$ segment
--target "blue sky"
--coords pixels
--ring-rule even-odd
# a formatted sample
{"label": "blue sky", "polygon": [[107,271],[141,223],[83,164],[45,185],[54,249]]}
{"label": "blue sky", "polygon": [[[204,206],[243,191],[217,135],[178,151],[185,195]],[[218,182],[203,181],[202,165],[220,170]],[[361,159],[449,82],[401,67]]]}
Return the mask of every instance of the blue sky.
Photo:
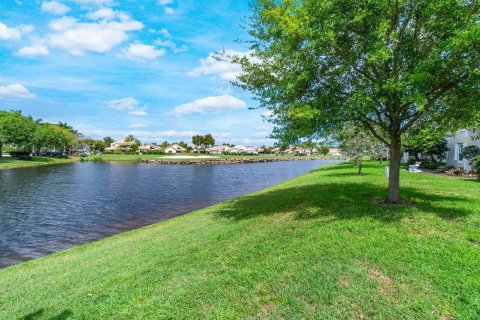
{"label": "blue sky", "polygon": [[144,1],[122,0],[1,0],[0,5],[0,109],[19,109],[25,113],[49,122],[66,121],[89,137],[100,138],[109,135],[119,140],[131,132],[145,142],[190,140],[191,134],[212,133],[217,141],[252,145],[273,144],[267,137],[272,128],[262,120],[263,110],[247,110],[256,105],[249,95],[231,86],[229,82],[238,71],[238,67],[211,58],[212,52],[223,50],[245,54],[248,50],[247,45],[236,43],[236,39],[247,39],[247,35],[241,24],[249,14],[248,1],[150,0]]}

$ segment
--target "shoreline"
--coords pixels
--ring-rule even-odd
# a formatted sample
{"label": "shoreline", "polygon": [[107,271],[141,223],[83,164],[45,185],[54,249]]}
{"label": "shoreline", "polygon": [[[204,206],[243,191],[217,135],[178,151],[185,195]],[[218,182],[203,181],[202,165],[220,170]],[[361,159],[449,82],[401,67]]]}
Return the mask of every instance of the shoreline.
{"label": "shoreline", "polygon": [[[112,162],[135,163],[140,163],[166,165],[213,165],[236,164],[263,163],[290,161],[314,161],[329,160],[346,161],[346,159],[322,157],[245,157],[239,157],[223,158],[219,157],[213,158],[188,158],[183,159],[165,158],[166,159],[158,158],[154,159],[148,158],[143,158],[139,155],[136,159],[130,158],[122,158],[121,155],[118,159],[109,157],[103,158],[100,162],[110,163]],[[79,158],[77,157],[65,159],[49,158],[44,158],[35,158],[31,161],[25,160],[13,160],[10,158],[4,158],[0,159],[0,170],[5,170],[54,165],[65,164],[69,164],[79,162],[96,162],[95,160],[87,158]],[[2,165],[2,160],[11,161],[14,163]]]}
{"label": "shoreline", "polygon": [[[47,249],[45,253],[35,256],[21,255],[7,255],[3,257],[5,259],[4,263],[0,258],[0,270],[29,261],[38,259],[43,257],[61,252],[80,246],[87,245],[93,242],[101,241],[108,238],[127,232],[157,224],[163,221],[168,220],[203,209],[237,199],[249,195],[250,193],[245,194],[241,194],[227,200],[221,200],[212,202],[208,199],[202,200],[203,205],[199,206],[190,204],[185,207],[180,207],[166,211],[159,210],[146,216],[142,216],[129,219],[117,224],[105,227],[104,229],[81,235],[78,240],[69,240],[67,243],[73,244],[53,250]],[[267,189],[307,174],[312,170],[327,166],[334,165],[341,162],[333,160],[325,160],[325,163],[313,164],[314,169],[305,172],[293,177],[282,180],[278,183],[256,190],[251,193],[261,192]],[[248,163],[273,162],[298,161],[307,159],[280,159],[276,161],[261,161],[261,159],[234,159],[238,160],[248,161]],[[40,252],[45,249],[41,246],[36,249]],[[319,159],[308,159],[320,161]],[[231,159],[222,159],[226,161]]]}
{"label": "shoreline", "polygon": [[29,168],[34,167],[45,166],[65,164],[69,164],[77,162],[79,162],[79,158],[57,159],[53,159],[53,161],[48,162],[38,162],[38,159],[28,160],[12,160],[15,162],[11,165],[2,165],[2,161],[5,160],[11,160],[11,158],[4,158],[0,159],[0,170],[4,170],[24,168]]}
{"label": "shoreline", "polygon": [[213,165],[236,164],[263,163],[281,162],[292,161],[325,161],[329,160],[346,161],[343,159],[329,159],[321,158],[307,157],[305,158],[227,158],[205,159],[206,158],[198,159],[177,159],[165,160],[161,159],[149,160],[141,160],[142,163],[162,165]]}

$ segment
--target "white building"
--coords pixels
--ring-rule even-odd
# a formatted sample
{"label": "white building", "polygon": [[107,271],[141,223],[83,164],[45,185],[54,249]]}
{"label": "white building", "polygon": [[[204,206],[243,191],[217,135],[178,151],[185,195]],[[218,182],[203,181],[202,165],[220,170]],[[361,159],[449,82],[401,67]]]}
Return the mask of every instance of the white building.
{"label": "white building", "polygon": [[177,144],[174,144],[169,146],[164,150],[166,154],[167,153],[174,153],[172,154],[179,153],[184,153],[188,150],[187,149]]}
{"label": "white building", "polygon": [[240,154],[258,154],[258,148],[254,147],[248,147],[241,145],[236,145],[228,151],[229,153]]}
{"label": "white building", "polygon": [[207,152],[210,154],[217,154],[217,155],[229,152],[232,148],[226,145],[220,145],[218,146],[214,146],[210,148],[207,149]]}
{"label": "white building", "polygon": [[136,142],[135,141],[131,141],[127,142],[123,140],[119,141],[117,141],[111,144],[110,147],[105,148],[105,151],[109,152],[113,152],[119,150],[127,151],[131,149],[132,146],[136,144]]}
{"label": "white building", "polygon": [[138,147],[137,151],[140,152],[158,151],[162,148],[156,145],[150,144],[146,144],[139,147]]}
{"label": "white building", "polygon": [[462,168],[468,172],[472,171],[472,167],[470,165],[469,160],[465,159],[461,156],[461,153],[465,147],[474,145],[475,146],[480,147],[480,140],[478,136],[480,134],[464,129],[458,131],[455,135],[451,137],[447,137],[448,145],[449,150],[446,155],[446,161],[447,165],[454,166],[458,168]]}
{"label": "white building", "polygon": [[329,150],[329,154],[332,155],[337,155],[337,156],[342,154],[340,149],[336,147],[330,147]]}
{"label": "white building", "polygon": [[193,146],[192,151],[194,153],[204,153],[204,148],[201,146]]}

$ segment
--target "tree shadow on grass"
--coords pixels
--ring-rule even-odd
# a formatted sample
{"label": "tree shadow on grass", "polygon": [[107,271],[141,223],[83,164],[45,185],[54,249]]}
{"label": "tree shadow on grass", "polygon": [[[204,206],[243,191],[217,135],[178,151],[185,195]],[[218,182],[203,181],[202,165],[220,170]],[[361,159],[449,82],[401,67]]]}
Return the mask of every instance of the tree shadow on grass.
{"label": "tree shadow on grass", "polygon": [[219,217],[239,220],[253,218],[257,216],[266,216],[281,213],[294,212],[296,219],[310,219],[325,216],[333,217],[335,219],[359,219],[367,217],[387,223],[395,222],[412,214],[415,207],[424,212],[434,214],[444,219],[453,219],[462,218],[474,213],[473,209],[468,209],[463,206],[458,206],[463,202],[468,202],[472,200],[459,196],[445,196],[421,192],[413,188],[403,187],[401,191],[403,200],[415,203],[415,206],[379,204],[377,200],[386,198],[386,188],[366,182],[352,183],[322,183],[279,189],[255,194],[234,200],[217,212]]}
{"label": "tree shadow on grass", "polygon": [[480,184],[480,178],[470,178],[468,179],[462,179],[462,181],[466,181],[467,182]]}
{"label": "tree shadow on grass", "polygon": [[73,312],[69,310],[65,310],[61,312],[57,315],[49,317],[44,316],[44,309],[40,309],[36,311],[22,317],[21,319],[24,320],[35,320],[39,319],[58,320],[63,320],[67,319],[74,314],[73,313]]}

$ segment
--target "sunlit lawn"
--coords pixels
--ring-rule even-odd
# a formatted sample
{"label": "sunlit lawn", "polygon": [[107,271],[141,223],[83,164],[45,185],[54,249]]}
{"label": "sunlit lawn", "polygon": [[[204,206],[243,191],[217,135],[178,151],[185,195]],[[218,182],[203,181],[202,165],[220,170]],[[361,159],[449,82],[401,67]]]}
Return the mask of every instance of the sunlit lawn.
{"label": "sunlit lawn", "polygon": [[329,166],[271,188],[164,222],[5,269],[0,271],[0,319],[138,319],[263,318],[286,319],[310,318],[321,319],[480,319],[480,183],[476,180],[402,172],[402,198],[416,204],[409,206],[394,206],[378,204],[376,200],[386,197],[386,183],[383,167],[373,162],[367,162],[364,176],[355,176],[356,170],[348,163]]}
{"label": "sunlit lawn", "polygon": [[53,158],[43,157],[36,157],[31,160],[18,160],[10,158],[4,158],[0,159],[0,169],[12,168],[23,167],[27,167],[52,164],[66,163],[71,162],[76,160],[74,159]]}

